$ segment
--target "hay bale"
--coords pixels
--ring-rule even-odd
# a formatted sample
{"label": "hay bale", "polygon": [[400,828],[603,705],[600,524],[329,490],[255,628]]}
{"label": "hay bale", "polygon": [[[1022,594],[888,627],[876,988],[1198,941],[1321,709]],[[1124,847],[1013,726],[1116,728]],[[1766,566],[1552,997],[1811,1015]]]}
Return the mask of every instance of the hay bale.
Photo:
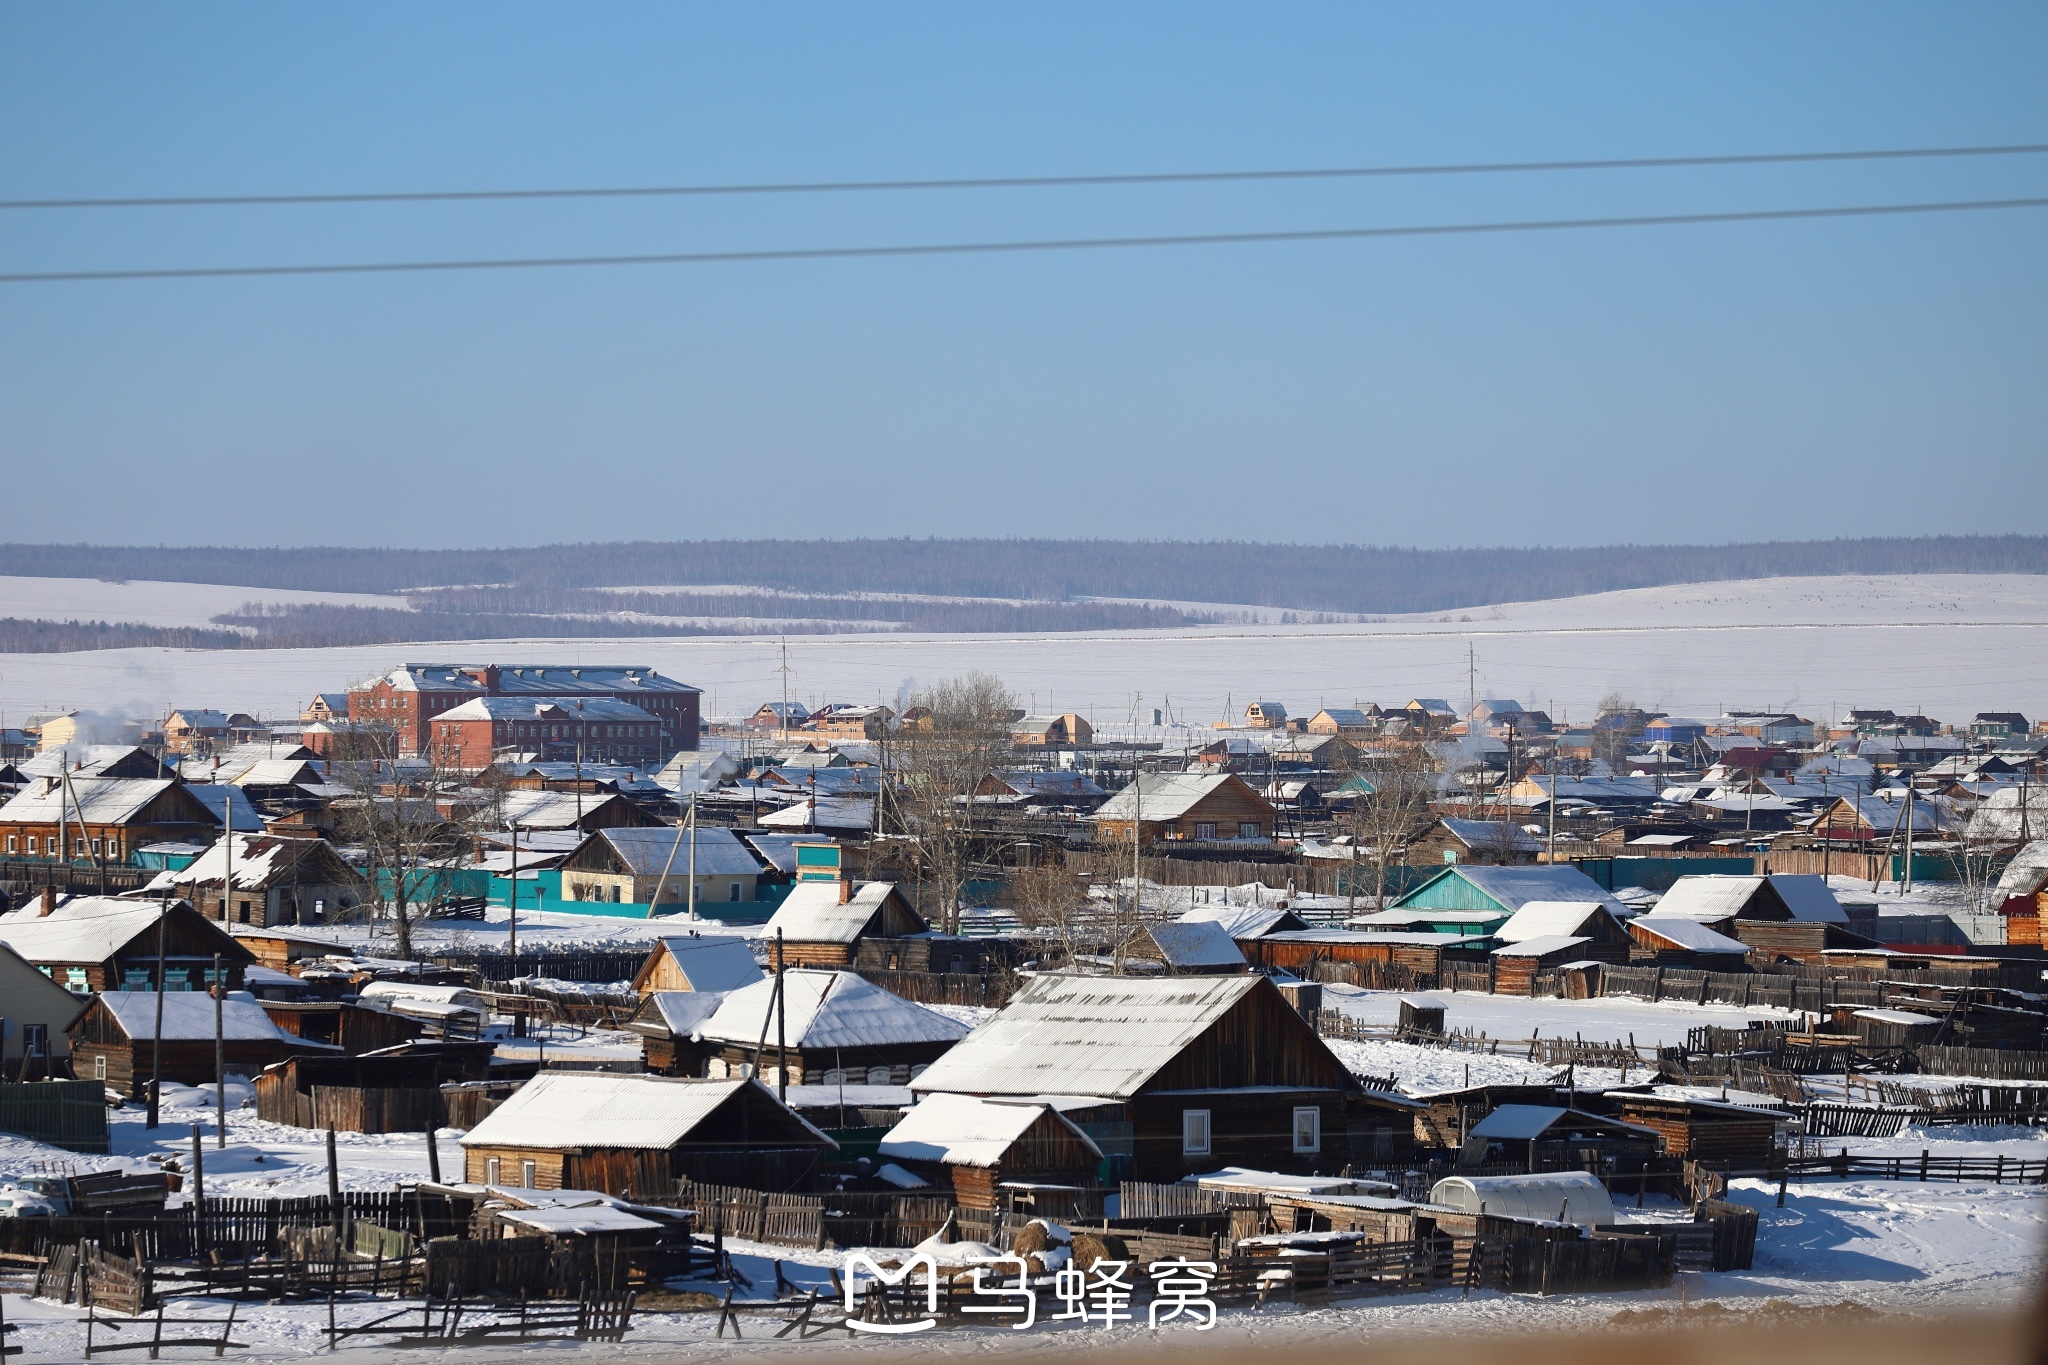
{"label": "hay bale", "polygon": [[1033,1220],[1017,1233],[1012,1245],[1013,1251],[1020,1255],[1028,1255],[1044,1251],[1052,1242],[1046,1223],[1042,1220]]}
{"label": "hay bale", "polygon": [[1119,1237],[1087,1231],[1075,1233],[1072,1245],[1073,1263],[1082,1270],[1090,1269],[1098,1261],[1129,1261],[1129,1254],[1125,1242]]}

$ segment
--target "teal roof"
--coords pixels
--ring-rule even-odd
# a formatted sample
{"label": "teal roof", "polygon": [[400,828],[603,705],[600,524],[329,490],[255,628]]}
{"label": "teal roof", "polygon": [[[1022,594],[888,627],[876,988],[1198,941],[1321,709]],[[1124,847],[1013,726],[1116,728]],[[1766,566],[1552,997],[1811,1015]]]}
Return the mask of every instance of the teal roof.
{"label": "teal roof", "polygon": [[1401,896],[1393,903],[1397,909],[1492,910],[1512,914],[1531,901],[1593,901],[1606,906],[1612,911],[1627,914],[1620,902],[1575,866],[1484,866],[1463,864],[1452,866]]}

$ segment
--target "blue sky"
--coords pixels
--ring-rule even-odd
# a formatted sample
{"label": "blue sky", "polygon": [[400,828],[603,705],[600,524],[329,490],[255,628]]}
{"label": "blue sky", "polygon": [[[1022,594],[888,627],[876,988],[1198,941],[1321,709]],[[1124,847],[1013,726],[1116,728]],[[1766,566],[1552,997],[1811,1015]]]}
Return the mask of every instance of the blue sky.
{"label": "blue sky", "polygon": [[[1440,545],[1696,541],[2038,529],[2048,497],[2048,210],[1917,218],[1053,255],[421,276],[0,286],[0,456],[27,507],[10,538],[146,543],[476,545],[627,538],[993,534],[1276,539]],[[1335,6],[37,6],[0,6],[0,196],[258,193],[1123,172],[2048,142],[2048,10],[2037,5]],[[638,252],[1450,222],[2048,195],[2048,155],[1957,163],[1641,171],[1304,184],[621,202],[0,214],[0,270]]]}

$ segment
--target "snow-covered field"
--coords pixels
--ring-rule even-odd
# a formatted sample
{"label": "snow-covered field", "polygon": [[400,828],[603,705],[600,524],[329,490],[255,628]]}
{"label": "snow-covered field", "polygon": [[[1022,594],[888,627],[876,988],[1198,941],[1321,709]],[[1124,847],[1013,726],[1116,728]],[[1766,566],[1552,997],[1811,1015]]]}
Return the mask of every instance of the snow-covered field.
{"label": "snow-covered field", "polygon": [[[893,698],[903,685],[980,669],[995,672],[1028,701],[1118,722],[1156,706],[1207,723],[1258,695],[1305,711],[1361,699],[1396,705],[1415,695],[1465,696],[1469,645],[1481,695],[1510,696],[1558,715],[1590,716],[1599,697],[1618,690],[1645,706],[1712,715],[1724,706],[1785,706],[1826,717],[1856,705],[1884,705],[1953,718],[1982,709],[2048,710],[2048,576],[1903,575],[1876,577],[1788,578],[1649,589],[1344,625],[1251,625],[1159,631],[1018,635],[848,635],[790,639],[791,694],[814,701]],[[59,705],[156,715],[167,700],[295,716],[310,696],[410,659],[487,658],[566,664],[623,658],[703,686],[712,715],[748,710],[781,690],[779,639],[763,636],[703,639],[523,640],[332,649],[209,652],[150,649],[0,656],[0,709],[14,715]],[[245,599],[249,589],[206,589]]]}
{"label": "snow-covered field", "polygon": [[0,616],[28,619],[98,621],[177,627],[210,627],[212,616],[233,611],[249,602],[376,606],[410,610],[409,600],[395,596],[140,580],[113,582],[92,579],[0,576]]}

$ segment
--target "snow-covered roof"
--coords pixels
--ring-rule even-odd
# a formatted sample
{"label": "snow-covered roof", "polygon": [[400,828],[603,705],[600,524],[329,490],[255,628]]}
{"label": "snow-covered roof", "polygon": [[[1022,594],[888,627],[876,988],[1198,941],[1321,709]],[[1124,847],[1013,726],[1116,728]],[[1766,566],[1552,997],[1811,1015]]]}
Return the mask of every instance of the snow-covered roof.
{"label": "snow-covered roof", "polygon": [[1127,978],[1048,975],[1034,978],[999,1012],[912,1082],[913,1090],[1009,1095],[1057,1094],[1129,1098],[1233,1006],[1264,984],[1262,976],[1233,974],[1203,977]]}
{"label": "snow-covered roof", "polygon": [[[560,1149],[594,1146],[609,1148],[667,1149],[684,1140],[720,1106],[748,1086],[760,1091],[759,1098],[773,1102],[773,1095],[750,1079],[694,1080],[645,1075],[545,1070],[521,1087],[461,1139],[461,1146]],[[791,1114],[823,1142],[831,1143],[820,1130]]]}
{"label": "snow-covered roof", "polygon": [[1494,949],[1493,955],[1511,957],[1542,957],[1580,946],[1593,940],[1585,936],[1557,934],[1535,936]]}
{"label": "snow-covered roof", "polygon": [[1715,954],[1747,954],[1749,947],[1739,940],[1719,933],[1707,927],[1705,923],[1683,915],[1666,916],[1654,913],[1636,918],[1631,925],[1679,948],[1693,952]]}
{"label": "snow-covered roof", "polygon": [[1543,847],[1542,842],[1515,823],[1476,820],[1445,816],[1439,820],[1445,830],[1469,848],[1480,850],[1504,850],[1512,852],[1537,852]]}
{"label": "snow-covered roof", "polygon": [[1178,918],[1181,923],[1209,922],[1217,924],[1234,940],[1255,939],[1273,931],[1281,924],[1298,919],[1292,911],[1281,907],[1235,906],[1222,903],[1196,905]]}
{"label": "snow-covered roof", "polygon": [[283,786],[310,783],[319,784],[325,779],[317,765],[308,760],[284,758],[264,758],[251,763],[227,781],[239,786]]}
{"label": "snow-covered roof", "polygon": [[1186,921],[1152,925],[1147,932],[1169,966],[1186,968],[1231,966],[1240,967],[1246,964],[1243,954],[1227,930],[1214,921]]}
{"label": "snow-covered roof", "polygon": [[616,795],[537,790],[510,790],[500,794],[502,821],[507,827],[520,826],[523,847],[527,830],[568,830],[577,827],[580,813],[587,814],[605,802],[619,799]]}
{"label": "snow-covered roof", "polygon": [[1165,773],[1147,773],[1109,798],[1090,818],[1097,821],[1129,820],[1137,818],[1147,821],[1172,821],[1182,818],[1200,802],[1236,779],[1231,774]]}
{"label": "snow-covered roof", "polygon": [[2037,839],[2028,843],[2017,853],[2001,875],[1997,885],[1997,892],[2002,897],[2026,896],[2036,894],[2048,881],[2048,839]]}
{"label": "snow-covered roof", "polygon": [[58,905],[49,915],[40,915],[35,900],[0,917],[0,940],[12,945],[21,956],[37,963],[102,963],[145,932],[153,931],[162,912],[161,901],[99,897],[75,897]]}
{"label": "snow-covered roof", "polygon": [[1761,876],[1717,875],[1696,874],[1679,877],[1659,900],[1651,916],[1662,919],[1683,918],[1704,922],[1719,921],[1735,917],[1742,913],[1767,881]]}
{"label": "snow-covered roof", "polygon": [[894,882],[869,882],[856,884],[846,904],[839,902],[840,882],[813,881],[796,883],[761,931],[764,938],[772,940],[778,932],[790,942],[854,943],[894,889]]}
{"label": "snow-covered roof", "polygon": [[1101,1149],[1057,1110],[1045,1104],[948,1093],[927,1094],[881,1141],[877,1154],[902,1160],[938,1161],[951,1165],[987,1167],[996,1165],[1030,1126],[1048,1113],[1099,1158]]}
{"label": "snow-covered roof", "polygon": [[814,840],[813,836],[785,833],[766,833],[750,831],[740,836],[767,863],[780,872],[795,874],[797,867],[795,844],[801,841]]}
{"label": "snow-covered roof", "polygon": [[1608,907],[1593,901],[1531,901],[1526,903],[1494,931],[1494,937],[1504,944],[1518,944],[1538,937],[1575,935],[1592,919]]}
{"label": "snow-covered roof", "polygon": [[674,935],[662,937],[661,943],[693,992],[725,992],[739,989],[764,979],[745,938],[728,935]]}
{"label": "snow-covered roof", "polygon": [[243,889],[263,888],[272,877],[291,866],[294,854],[303,854],[315,840],[293,840],[261,835],[236,835],[218,840],[183,870],[164,870],[150,884],[150,889],[208,883],[218,886],[228,874],[229,846],[232,842],[232,873],[235,887]]}
{"label": "snow-covered roof", "polygon": [[228,825],[227,812],[232,812],[231,829],[242,832],[260,833],[265,828],[262,819],[244,791],[236,785],[221,783],[190,783],[185,789],[210,812],[216,824]]}
{"label": "snow-covered roof", "polygon": [[[1512,913],[1531,901],[1589,901],[1604,905],[1612,912],[1627,913],[1620,902],[1577,867],[1565,864],[1508,866],[1463,864],[1447,869],[1442,875],[1459,877]],[[1405,909],[1421,891],[1434,883],[1434,878],[1402,896],[1400,903]]]}
{"label": "snow-covered roof", "polygon": [[732,830],[715,826],[697,828],[694,837],[680,826],[673,828],[605,828],[594,832],[589,839],[607,844],[621,863],[635,876],[659,876],[666,867],[672,878],[684,879],[693,865],[697,876],[752,876],[761,873],[761,864]]}
{"label": "snow-covered roof", "polygon": [[[61,818],[93,824],[123,824],[177,783],[172,779],[93,778],[74,774],[68,783],[34,780],[0,806],[0,822],[55,823]],[[191,787],[195,796],[203,789]],[[261,830],[259,821],[252,827]]]}
{"label": "snow-covered roof", "polygon": [[1939,1017],[1911,1011],[1872,1008],[1855,1010],[1853,1017],[1897,1025],[1935,1025],[1942,1022]]}
{"label": "snow-covered roof", "polygon": [[608,1204],[594,1203],[589,1205],[557,1206],[527,1210],[505,1209],[495,1214],[500,1220],[548,1234],[559,1235],[595,1235],[660,1229],[664,1224]]}
{"label": "snow-covered roof", "polygon": [[[163,993],[163,1040],[211,1040],[215,1035],[215,1001],[204,991],[172,991]],[[220,1003],[223,1040],[236,1041],[272,1041],[288,1039],[249,992],[231,991]],[[107,991],[98,997],[132,1041],[156,1038],[157,991]]]}
{"label": "snow-covered roof", "polygon": [[1787,905],[1796,921],[1847,924],[1848,920],[1846,913],[1827,884],[1826,879],[1816,874],[1771,873],[1767,879]]}
{"label": "snow-covered roof", "polygon": [[[917,1043],[952,1043],[966,1036],[971,1029],[963,1023],[900,997],[849,971],[797,968],[782,973],[781,1027],[789,1045],[807,1049],[852,1048]],[[730,991],[715,1012],[696,1027],[692,1035],[699,1040],[754,1045],[762,1039],[765,1021],[769,1041],[775,1040],[774,978],[765,976],[751,985]]]}
{"label": "snow-covered roof", "polygon": [[852,830],[872,829],[874,801],[848,797],[819,796],[815,801],[807,799],[760,817],[756,823],[763,828],[773,830],[802,830],[809,828]]}
{"label": "snow-covered roof", "polygon": [[649,997],[670,1035],[688,1038],[697,1027],[710,1017],[724,1001],[726,992],[721,990],[655,991]]}
{"label": "snow-covered roof", "polygon": [[1469,1130],[1469,1136],[1495,1140],[1536,1140],[1558,1124],[1627,1129],[1645,1136],[1658,1137],[1654,1129],[1561,1106],[1505,1104],[1495,1109]]}

